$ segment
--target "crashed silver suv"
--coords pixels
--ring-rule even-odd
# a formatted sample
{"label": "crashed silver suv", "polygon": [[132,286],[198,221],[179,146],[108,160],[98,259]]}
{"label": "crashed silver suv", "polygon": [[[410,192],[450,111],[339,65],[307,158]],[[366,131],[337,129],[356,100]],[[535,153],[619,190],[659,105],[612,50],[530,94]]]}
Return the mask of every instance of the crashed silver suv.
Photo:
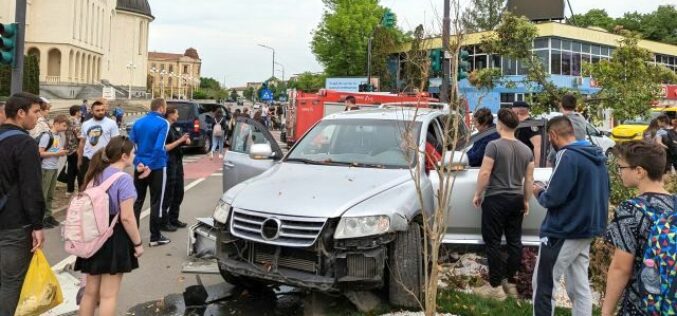
{"label": "crashed silver suv", "polygon": [[[284,157],[273,137],[263,126],[253,120],[240,118],[235,128],[231,149],[224,158],[224,193],[214,213],[214,218],[218,232],[216,251],[220,272],[226,281],[245,286],[268,284],[286,284],[328,292],[351,291],[387,287],[391,304],[416,307],[416,300],[409,291],[420,297],[423,277],[421,214],[434,209],[436,192],[439,184],[437,171],[425,168],[424,154],[417,156],[406,149],[404,138],[414,139],[422,152],[427,142],[441,151],[442,135],[449,111],[386,108],[342,113],[328,116],[311,129]],[[479,168],[462,168],[457,173],[456,184],[451,197],[453,206],[448,212],[445,243],[481,244],[480,211],[470,204]],[[538,228],[546,212],[532,200],[531,214],[524,222],[524,242],[537,243]],[[457,127],[462,138],[457,147],[466,150],[476,140],[488,134],[484,133],[467,138],[468,129],[462,123]],[[410,170],[419,170],[424,206],[420,205]],[[534,177],[538,180],[547,180],[552,170],[540,167]],[[453,163],[466,162],[467,157]]]}

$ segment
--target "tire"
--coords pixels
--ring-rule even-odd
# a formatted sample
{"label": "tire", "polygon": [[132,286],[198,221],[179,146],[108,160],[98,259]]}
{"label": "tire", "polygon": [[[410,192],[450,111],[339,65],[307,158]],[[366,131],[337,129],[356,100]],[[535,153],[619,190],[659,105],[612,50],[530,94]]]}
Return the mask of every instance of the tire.
{"label": "tire", "polygon": [[209,137],[205,135],[204,139],[203,144],[200,148],[200,153],[205,154],[209,153],[211,150],[211,141]]}
{"label": "tire", "polygon": [[392,305],[410,308],[420,308],[419,301],[423,301],[423,286],[424,280],[423,269],[422,238],[420,226],[418,223],[414,222],[409,225],[408,231],[403,232],[399,232],[394,242],[390,245],[388,261],[389,281],[388,286],[389,300]]}

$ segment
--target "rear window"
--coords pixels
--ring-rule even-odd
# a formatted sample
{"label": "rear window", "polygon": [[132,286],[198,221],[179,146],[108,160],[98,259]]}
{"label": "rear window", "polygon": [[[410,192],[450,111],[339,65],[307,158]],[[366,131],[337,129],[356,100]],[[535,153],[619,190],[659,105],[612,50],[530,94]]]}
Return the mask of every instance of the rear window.
{"label": "rear window", "polygon": [[173,103],[173,102],[168,104],[169,109],[170,108],[176,108],[178,111],[179,116],[179,120],[187,120],[194,119],[195,117],[194,106],[196,105],[189,103]]}
{"label": "rear window", "polygon": [[202,103],[204,104],[200,104],[200,106],[198,110],[200,114],[202,114],[208,112],[212,112],[215,110],[220,108],[220,106],[219,104],[207,103]]}

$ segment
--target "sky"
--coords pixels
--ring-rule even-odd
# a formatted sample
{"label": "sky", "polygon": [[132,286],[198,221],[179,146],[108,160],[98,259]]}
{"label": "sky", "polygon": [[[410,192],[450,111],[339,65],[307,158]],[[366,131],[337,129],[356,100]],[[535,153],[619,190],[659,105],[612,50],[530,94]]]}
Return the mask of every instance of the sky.
{"label": "sky", "polygon": [[[196,48],[202,60],[202,76],[215,78],[229,87],[244,86],[246,82],[264,80],[272,76],[272,51],[257,45],[261,44],[274,48],[276,61],[283,66],[276,65],[276,76],[281,79],[283,67],[285,79],[304,71],[319,72],[323,69],[312,53],[310,46],[313,31],[320,22],[324,11],[322,0],[149,0],[155,20],[150,25],[149,51],[181,53],[190,47]],[[418,24],[439,29],[439,22],[442,11],[443,0],[380,0],[381,5],[391,8],[398,16],[398,26],[405,31],[411,30]],[[677,4],[677,0],[569,0],[575,14],[584,13],[593,8],[605,9],[613,17],[621,16],[626,12],[651,12],[660,5]],[[470,0],[461,0],[464,6]],[[567,7],[566,16],[571,15]]]}

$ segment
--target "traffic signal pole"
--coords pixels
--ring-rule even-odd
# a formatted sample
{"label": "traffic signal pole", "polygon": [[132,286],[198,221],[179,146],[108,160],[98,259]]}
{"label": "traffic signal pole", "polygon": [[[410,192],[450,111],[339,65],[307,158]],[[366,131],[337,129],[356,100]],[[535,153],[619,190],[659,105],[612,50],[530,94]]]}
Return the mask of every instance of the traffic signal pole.
{"label": "traffic signal pole", "polygon": [[15,65],[12,69],[11,84],[11,94],[22,92],[23,88],[24,53],[26,14],[27,0],[17,0],[16,4],[15,23],[17,23],[17,31],[14,61]]}
{"label": "traffic signal pole", "polygon": [[444,0],[444,11],[442,36],[443,48],[443,64],[442,62],[443,73],[442,84],[440,88],[440,102],[449,103],[450,81],[450,59],[446,57],[449,55],[450,49],[449,36],[450,38],[450,0]]}

